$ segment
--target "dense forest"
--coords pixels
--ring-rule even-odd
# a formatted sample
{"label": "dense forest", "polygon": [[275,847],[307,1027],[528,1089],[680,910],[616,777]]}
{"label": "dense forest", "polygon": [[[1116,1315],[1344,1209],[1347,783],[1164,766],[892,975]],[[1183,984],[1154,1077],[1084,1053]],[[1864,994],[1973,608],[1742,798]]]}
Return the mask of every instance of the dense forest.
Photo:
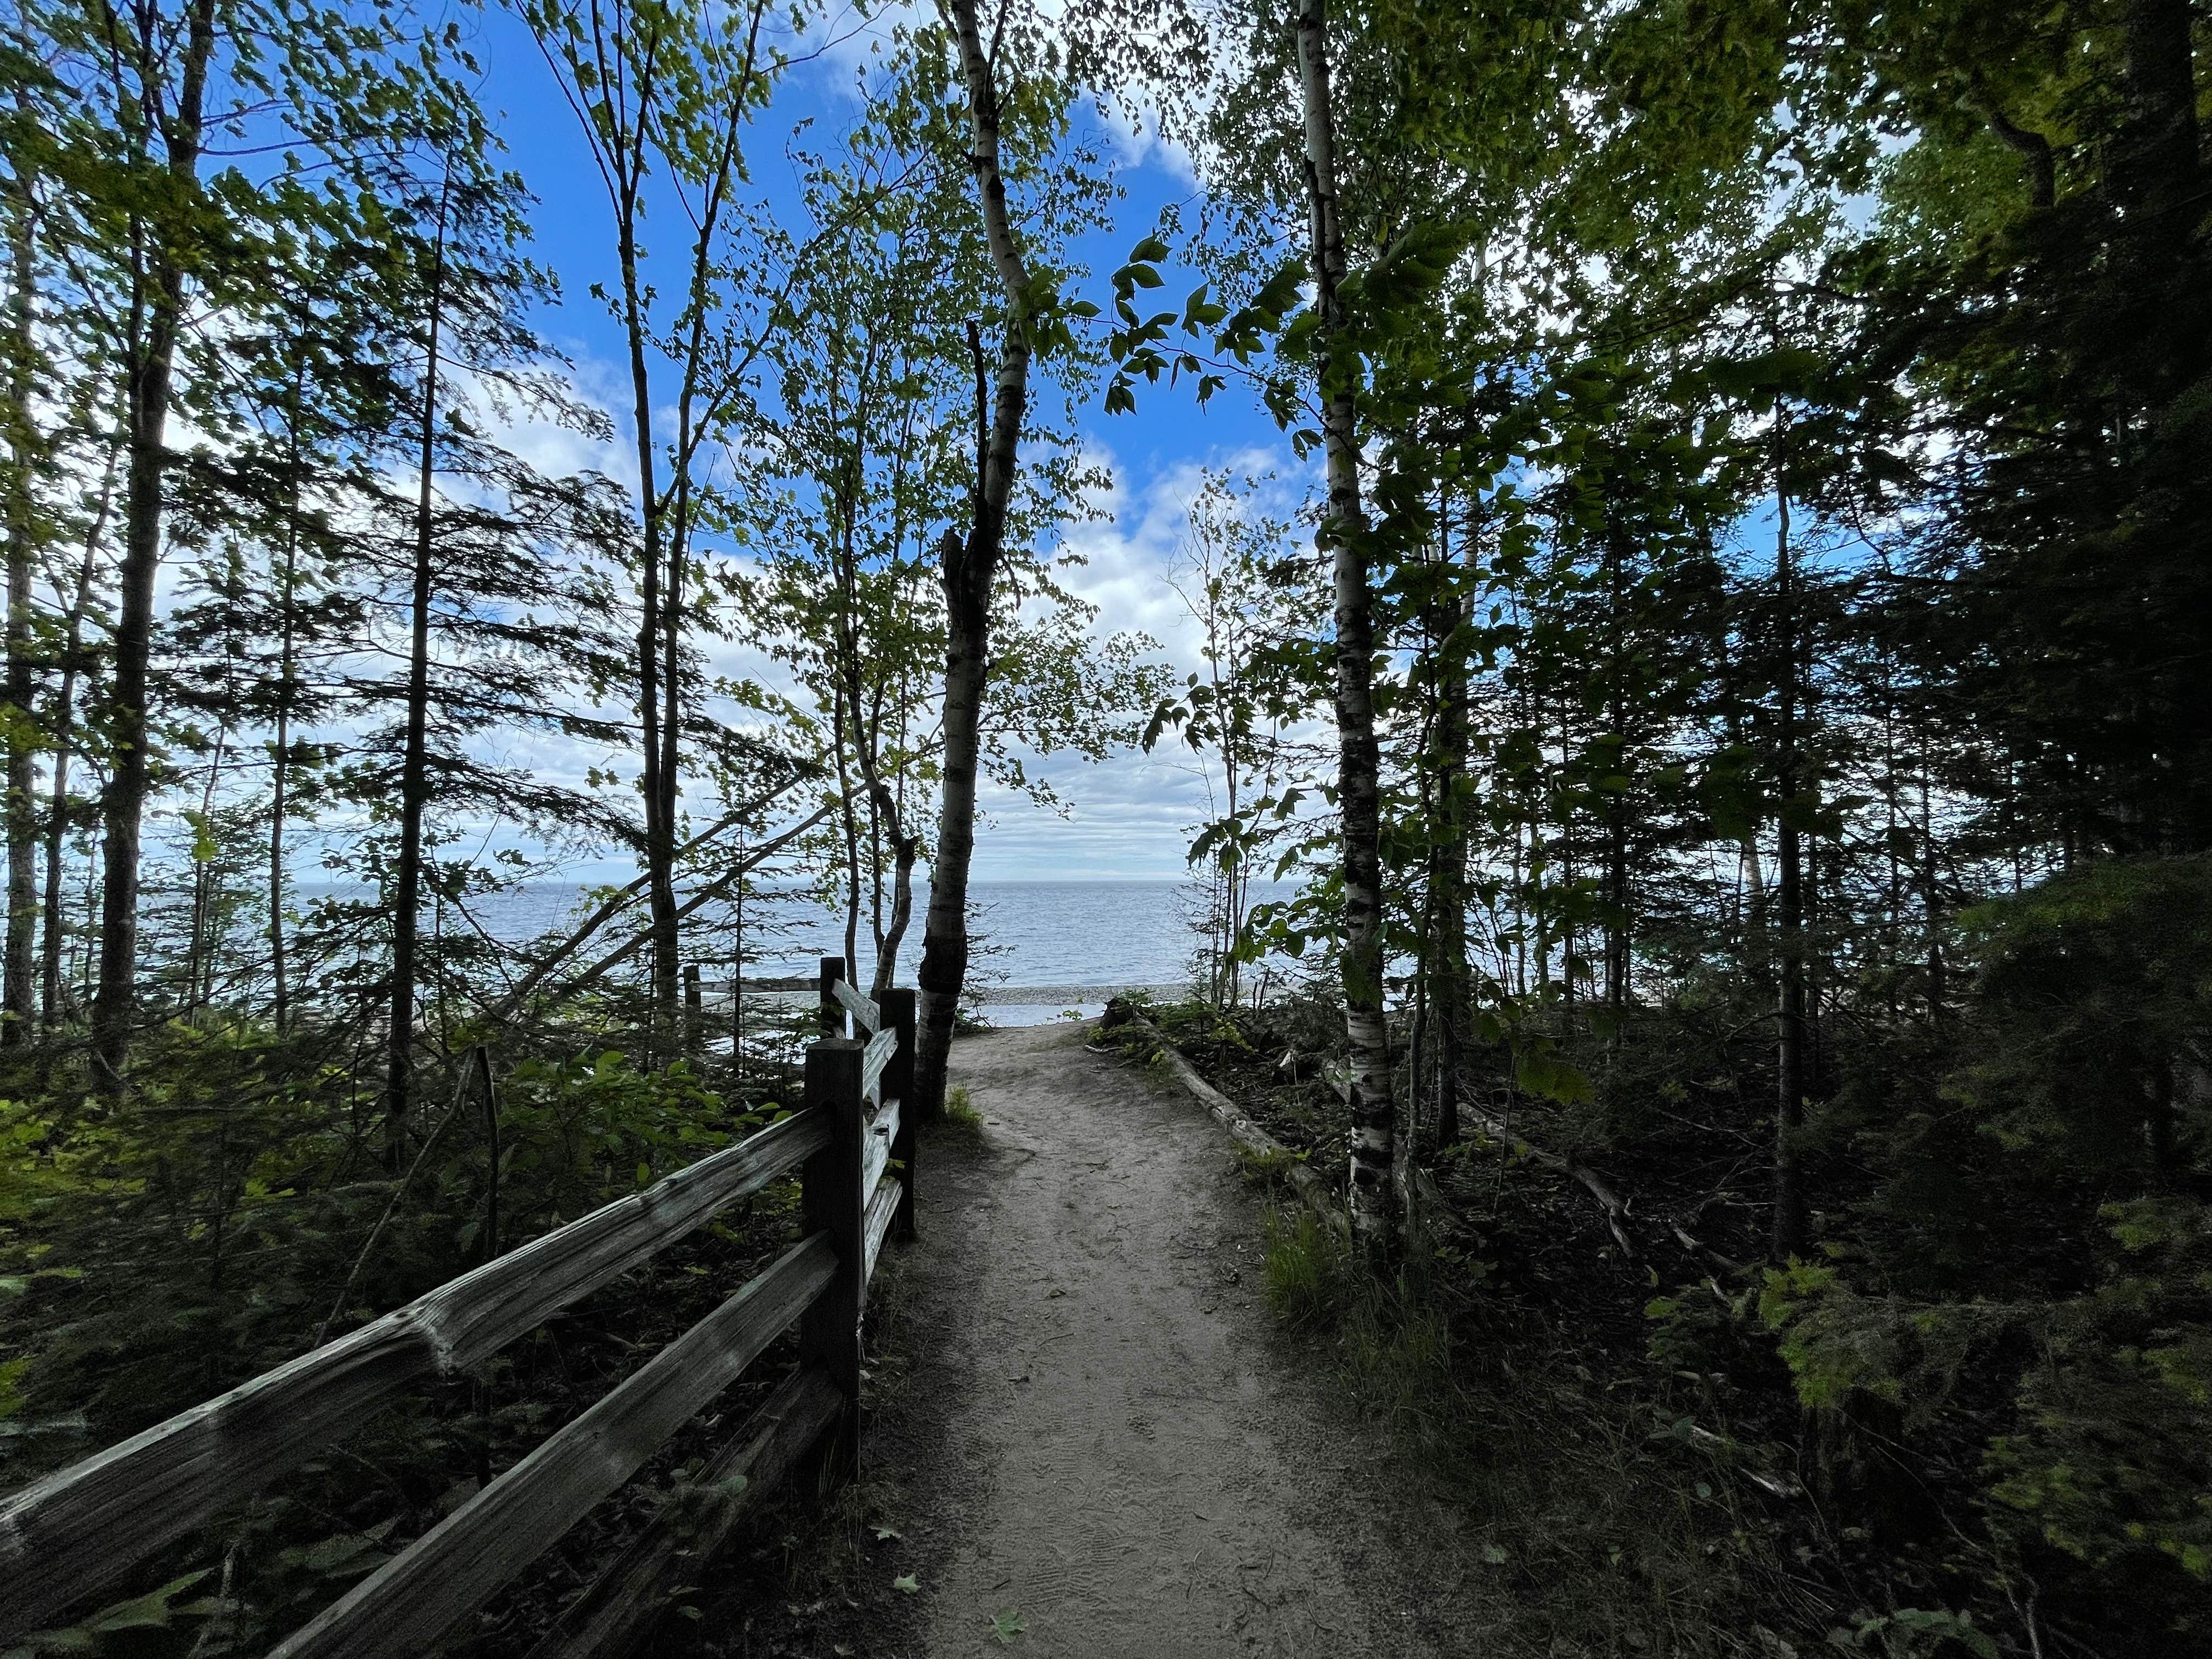
{"label": "dense forest", "polygon": [[[941,1117],[974,956],[969,884],[984,799],[1061,804],[1041,763],[1173,756],[1206,779],[1188,859],[1202,899],[1189,1003],[1159,1017],[1325,1175],[1346,1225],[1285,1231],[1273,1259],[1298,1328],[1449,1329],[1416,1431],[1433,1436],[1497,1331],[1589,1322],[1680,1435],[1784,1449],[1774,1525],[1708,1514],[1704,1550],[1775,1555],[1771,1597],[1695,1601],[1631,1644],[1682,1652],[2184,1656],[2212,1644],[2212,188],[2192,0],[1502,0],[1207,9],[1175,0],[853,10],[665,0],[323,6],[307,0],[15,0],[0,40],[0,494],[5,496],[6,931],[0,953],[0,1486],[18,1488],[658,1177],[798,1103],[795,1029],[729,996],[796,895],[836,911],[847,959],[920,989],[913,1109]],[[258,1652],[579,1404],[792,1222],[767,1201],[700,1236],[691,1264],[479,1379],[433,1390],[169,1557],[120,1615],[48,1632],[17,1651]],[[1083,435],[1237,404],[1269,422],[1273,474],[1209,454],[1170,570],[1194,655],[1101,624],[1071,538],[1112,510],[1113,477]],[[486,926],[487,904],[610,857],[637,872],[532,939]],[[487,87],[529,80],[589,167],[542,178]],[[1132,131],[1190,169],[1188,195],[1138,223],[1121,179]],[[455,1644],[519,1652],[535,1628],[526,1600]],[[1599,1255],[1547,1256],[1548,1226],[1587,1231]],[[587,270],[539,252],[556,213]],[[1528,1651],[1621,1650],[1588,1629]],[[577,313],[613,356],[577,362]]]}

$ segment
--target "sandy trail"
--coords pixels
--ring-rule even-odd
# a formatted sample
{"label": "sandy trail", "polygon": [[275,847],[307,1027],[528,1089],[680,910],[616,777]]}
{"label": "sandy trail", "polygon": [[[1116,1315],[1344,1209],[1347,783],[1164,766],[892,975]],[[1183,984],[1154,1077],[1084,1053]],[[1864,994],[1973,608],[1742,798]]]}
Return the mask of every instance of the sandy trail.
{"label": "sandy trail", "polygon": [[[1261,1296],[1259,1209],[1231,1171],[1225,1139],[1200,1108],[1082,1047],[1087,1027],[1003,1031],[957,1044],[951,1069],[987,1121],[981,1149],[963,1154],[941,1137],[921,1158],[920,1238],[901,1267],[896,1319],[916,1367],[869,1437],[874,1472],[905,1495],[925,1598],[896,1650],[953,1659],[1010,1651],[1081,1659],[1152,1659],[1218,1655],[1416,1655],[1436,1651],[1408,1595],[1375,1465],[1381,1450],[1326,1397],[1275,1329]],[[994,1638],[993,1618],[1007,1609],[1023,1626],[1011,1647]]]}

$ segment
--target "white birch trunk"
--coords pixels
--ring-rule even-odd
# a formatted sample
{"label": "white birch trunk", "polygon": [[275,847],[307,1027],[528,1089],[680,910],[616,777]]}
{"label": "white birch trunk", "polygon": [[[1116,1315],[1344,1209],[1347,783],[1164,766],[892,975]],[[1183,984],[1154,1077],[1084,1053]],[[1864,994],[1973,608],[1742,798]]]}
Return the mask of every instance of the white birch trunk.
{"label": "white birch trunk", "polygon": [[1389,1236],[1395,1133],[1389,1047],[1383,1012],[1379,847],[1379,761],[1372,698],[1373,630],[1353,396],[1349,374],[1340,374],[1332,344],[1343,318],[1338,295],[1347,269],[1338,206],[1334,127],[1323,0],[1298,0],[1296,40],[1303,93],[1312,260],[1321,327],[1317,372],[1329,502],[1317,544],[1333,554],[1335,588],[1336,681],[1345,927],[1341,958],[1352,1091],[1348,1195],[1355,1237],[1372,1250],[1386,1247]]}

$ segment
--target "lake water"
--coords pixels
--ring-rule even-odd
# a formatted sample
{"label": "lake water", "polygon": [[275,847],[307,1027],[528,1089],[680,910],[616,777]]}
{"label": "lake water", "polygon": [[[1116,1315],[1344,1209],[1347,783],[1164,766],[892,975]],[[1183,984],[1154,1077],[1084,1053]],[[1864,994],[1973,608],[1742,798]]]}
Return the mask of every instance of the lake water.
{"label": "lake water", "polygon": [[[1003,1024],[1045,1024],[1071,1008],[1095,1016],[1110,994],[1142,986],[1172,995],[1189,984],[1197,939],[1189,924],[1203,909],[1198,888],[1188,882],[1069,881],[975,884],[971,888],[977,946],[969,975],[993,1021]],[[777,893],[749,899],[744,919],[747,979],[812,978],[821,956],[843,954],[844,917],[803,894]],[[591,908],[586,888],[550,884],[514,890],[471,902],[473,919],[492,937],[517,943],[571,927]],[[705,954],[703,977],[719,993],[730,980],[726,955],[718,972],[714,958],[732,948],[736,917],[727,907],[706,907],[688,922]],[[900,982],[911,984],[920,956],[927,888],[919,887],[897,972]],[[865,983],[874,969],[868,924],[863,913],[858,980]],[[356,891],[302,884],[297,898]],[[642,925],[642,905],[608,930]]]}
{"label": "lake water", "polygon": [[[1004,1025],[1049,1022],[1071,1008],[1095,1016],[1111,994],[1142,986],[1170,995],[1188,986],[1196,939],[1188,925],[1200,902],[1195,887],[1184,882],[980,882],[970,886],[974,945],[968,981],[980,990],[989,1019]],[[813,976],[822,956],[844,954],[844,915],[793,895],[772,904],[748,927],[775,930],[748,948],[748,974],[764,977]],[[899,955],[898,981],[911,985],[920,957],[927,889],[917,887],[912,919]],[[876,964],[868,917],[863,911],[855,980],[866,983]]]}

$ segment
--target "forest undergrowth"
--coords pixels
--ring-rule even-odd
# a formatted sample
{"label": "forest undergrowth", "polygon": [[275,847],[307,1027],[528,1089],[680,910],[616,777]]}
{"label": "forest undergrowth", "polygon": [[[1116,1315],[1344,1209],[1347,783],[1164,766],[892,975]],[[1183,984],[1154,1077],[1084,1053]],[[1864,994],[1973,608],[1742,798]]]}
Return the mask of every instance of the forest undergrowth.
{"label": "forest undergrowth", "polygon": [[[1474,1127],[1447,1147],[1425,1137],[1419,1157],[1425,1237],[1382,1273],[1310,1210],[1286,1204],[1267,1227],[1267,1295],[1279,1318],[1336,1371],[1361,1410],[1388,1424],[1407,1468],[1469,1524],[1474,1571],[1505,1589],[1494,1650],[1551,1654],[2159,1654],[2197,1652],[2207,1607],[2193,1531],[2207,1505],[2193,1320],[2210,1279],[2189,1269],[2205,1209],[2186,1179],[2149,1199],[2114,1200],[2109,1173],[2052,1171],[2028,1134],[1985,1127],[1990,1077],[2024,1094],[2039,1057],[2020,1048],[2018,981],[2033,976],[2052,894],[1987,921],[1980,996],[1955,1028],[1911,1051],[1838,1041],[1811,1132],[1824,1201],[1810,1257],[1769,1266],[1759,1182],[1771,1129],[1770,1059],[1737,1009],[1655,1007],[1613,1037],[1560,1032],[1593,1082],[1586,1099],[1532,1096],[1503,1048],[1470,1054],[1461,1085]],[[1350,1112],[1326,1073],[1335,1036],[1326,1006],[1282,999],[1255,1010],[1193,1002],[1151,1012],[1203,1074],[1332,1187],[1341,1182]],[[2029,999],[2056,1055],[2099,987],[2081,975]],[[2124,901],[2099,915],[2107,944],[2143,936]],[[1248,1177],[1285,1192],[1277,1158],[1243,1156]],[[2003,1291],[1993,1288],[1988,1252],[2010,1260]],[[1930,1187],[1946,1191],[1948,1221],[1931,1220]],[[2184,901],[2190,882],[2167,881],[2161,902]],[[1923,1109],[1948,1095],[1949,1121]]]}
{"label": "forest undergrowth", "polygon": [[[1779,1654],[1822,1635],[1843,1601],[1839,1589],[1797,1559],[1805,1518],[1734,1474],[1735,1449],[1710,1453],[1673,1431],[1680,1413],[1672,1380],[1647,1359],[1642,1308],[1651,1294],[1642,1263],[1625,1262],[1595,1207],[1577,1187],[1511,1162],[1496,1146],[1469,1146],[1436,1171],[1448,1208],[1435,1218],[1436,1260],[1377,1276],[1335,1231],[1299,1206],[1275,1210],[1267,1230],[1267,1296],[1279,1318],[1335,1371],[1360,1410],[1386,1425],[1405,1473],[1469,1522],[1468,1568],[1500,1623],[1477,1631],[1487,1650],[1510,1654]],[[1340,1182],[1344,1107],[1324,1083],[1285,1084],[1279,1059],[1310,1026],[1304,1010],[1278,1006],[1233,1015],[1194,1004],[1153,1012],[1205,1075],[1326,1179]],[[1252,1158],[1240,1160],[1255,1183],[1279,1185],[1279,1173]],[[1699,1425],[1721,1433],[1731,1426],[1707,1417]]]}
{"label": "forest undergrowth", "polygon": [[[282,1042],[248,1025],[173,1025],[149,1040],[147,1076],[165,1081],[125,1119],[17,1077],[0,1128],[15,1156],[0,1172],[0,1480],[12,1487],[190,1407],[487,1260],[487,1221],[509,1250],[751,1133],[805,1103],[795,1069],[750,1057],[742,1076],[715,1058],[644,1070],[601,1029],[544,1035],[496,1073],[496,1185],[473,1049],[463,1051],[421,1107],[404,1179],[386,1166],[380,1090],[343,1061],[340,1034],[307,1029]],[[721,1303],[800,1236],[795,1179],[773,1184],[552,1319],[462,1382],[416,1386],[329,1450],[176,1545],[134,1578],[155,1586],[10,1647],[9,1654],[258,1654],[422,1534]],[[609,1503],[596,1507],[535,1567],[452,1638],[447,1652],[490,1656],[526,1653],[563,1607],[665,1504],[684,1504],[690,1476],[784,1376],[796,1352],[787,1334]]]}

